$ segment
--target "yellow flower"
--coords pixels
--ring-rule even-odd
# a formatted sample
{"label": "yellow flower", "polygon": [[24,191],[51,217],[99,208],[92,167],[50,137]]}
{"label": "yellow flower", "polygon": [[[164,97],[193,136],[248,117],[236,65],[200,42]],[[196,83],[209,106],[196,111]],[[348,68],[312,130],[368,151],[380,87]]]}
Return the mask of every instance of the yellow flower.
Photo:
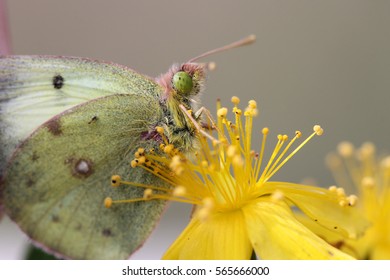
{"label": "yellow flower", "polygon": [[[188,159],[170,144],[160,145],[166,156],[160,156],[153,152],[147,153],[141,148],[131,166],[138,166],[153,172],[162,179],[170,183],[174,188],[169,189],[156,186],[147,186],[143,200],[156,199],[164,199],[194,204],[194,211],[189,224],[164,255],[163,259],[250,259],[253,249],[260,259],[350,259],[353,258],[330,245],[299,222],[296,217],[297,209],[324,227],[348,237],[355,237],[360,234],[366,223],[351,224],[351,220],[359,221],[354,206],[355,197],[346,197],[341,190],[334,192],[320,188],[283,182],[270,182],[270,178],[303,146],[315,135],[321,135],[323,131],[320,126],[314,126],[314,132],[291,152],[287,153],[297,139],[301,137],[301,132],[297,131],[291,142],[286,135],[278,135],[277,143],[268,162],[264,163],[266,140],[269,133],[268,127],[262,130],[263,140],[258,153],[251,149],[252,120],[257,114],[256,101],[251,101],[244,112],[237,107],[239,101],[238,97],[233,97],[235,121],[231,122],[227,118],[228,109],[220,107],[217,112],[218,118],[217,124],[211,123],[217,132],[219,139],[206,139],[204,131],[199,132],[200,149],[193,159]],[[124,202],[110,200],[108,204]],[[119,182],[121,178],[116,178],[114,182]]]}
{"label": "yellow flower", "polygon": [[376,156],[375,147],[372,143],[366,143],[356,150],[352,144],[348,142],[341,142],[338,147],[338,155],[332,153],[327,159],[327,163],[335,177],[337,184],[346,188],[358,190],[361,203],[358,204],[358,208],[362,211],[362,215],[370,221],[371,225],[364,236],[356,241],[344,241],[334,236],[332,241],[337,243],[341,249],[350,253],[354,254],[356,258],[363,259],[390,259],[390,156],[380,159]]}

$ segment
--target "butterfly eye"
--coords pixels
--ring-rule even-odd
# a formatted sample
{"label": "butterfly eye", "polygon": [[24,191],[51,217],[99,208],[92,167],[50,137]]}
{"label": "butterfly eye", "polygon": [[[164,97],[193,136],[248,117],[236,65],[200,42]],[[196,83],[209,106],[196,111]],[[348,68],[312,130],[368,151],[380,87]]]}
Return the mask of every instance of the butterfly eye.
{"label": "butterfly eye", "polygon": [[183,71],[179,71],[174,75],[172,80],[173,86],[177,91],[183,94],[189,94],[191,91],[193,87],[193,81],[191,76],[187,73]]}

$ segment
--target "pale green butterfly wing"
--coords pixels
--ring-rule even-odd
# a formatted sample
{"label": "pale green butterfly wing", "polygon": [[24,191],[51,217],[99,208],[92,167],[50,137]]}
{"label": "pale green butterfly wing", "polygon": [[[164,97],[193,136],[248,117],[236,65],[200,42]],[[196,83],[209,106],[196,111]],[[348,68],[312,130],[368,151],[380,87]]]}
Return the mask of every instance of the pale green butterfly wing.
{"label": "pale green butterfly wing", "polygon": [[131,203],[115,205],[107,210],[104,206],[104,199],[108,196],[118,199],[127,199],[142,196],[145,190],[133,187],[120,187],[115,189],[110,186],[111,175],[118,174],[126,180],[142,182],[148,184],[161,185],[157,178],[139,168],[132,169],[129,164],[136,149],[141,146],[148,148],[156,148],[158,143],[150,140],[143,140],[143,134],[151,125],[159,122],[164,115],[157,100],[147,95],[114,95],[90,101],[55,117],[35,131],[16,151],[7,170],[4,183],[4,203],[6,212],[33,239],[44,246],[67,257],[79,259],[125,259],[140,246],[153,228],[164,207],[164,203],[157,201]]}
{"label": "pale green butterfly wing", "polygon": [[38,126],[55,115],[80,103],[103,96],[122,93],[149,94],[154,91],[157,86],[152,80],[123,66],[81,58],[45,56],[6,56],[0,58],[0,140],[2,144],[0,152],[0,172],[4,167],[4,163],[16,146],[24,139]]}
{"label": "pale green butterfly wing", "polygon": [[[154,178],[140,170],[131,170],[128,164],[136,147],[158,145],[153,141],[142,142],[141,135],[152,127],[154,118],[161,118],[159,100],[162,89],[156,82],[125,67],[78,58],[17,56],[0,58],[0,116],[2,167],[18,142],[27,138],[12,157],[1,185],[0,201],[4,200],[6,211],[28,235],[49,249],[67,257],[76,258],[125,258],[141,245],[159,217],[164,204],[155,202],[130,204],[110,209],[103,208],[103,201],[106,196],[117,198],[141,197],[144,190],[134,189],[112,190],[109,185],[111,175],[118,173],[130,181],[154,182]],[[37,130],[32,136],[28,137],[34,128],[45,121],[68,108],[65,113],[55,117]],[[81,173],[77,174],[77,165]],[[106,98],[93,99],[102,96]]]}

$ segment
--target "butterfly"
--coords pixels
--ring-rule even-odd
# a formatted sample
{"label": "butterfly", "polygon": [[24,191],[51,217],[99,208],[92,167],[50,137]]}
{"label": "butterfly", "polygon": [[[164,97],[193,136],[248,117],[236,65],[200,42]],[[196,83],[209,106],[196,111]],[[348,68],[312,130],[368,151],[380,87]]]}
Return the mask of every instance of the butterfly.
{"label": "butterfly", "polygon": [[158,221],[165,206],[165,202],[154,200],[123,204],[108,209],[102,204],[106,197],[125,199],[142,197],[144,190],[136,187],[110,188],[110,179],[113,174],[119,174],[124,180],[152,185],[163,185],[163,181],[140,168],[131,169],[129,164],[136,150],[140,147],[157,150],[162,141],[161,135],[156,132],[156,127],[164,127],[164,137],[183,153],[192,153],[196,148],[196,127],[180,107],[190,112],[197,123],[201,121],[201,109],[199,105],[199,96],[203,92],[206,73],[211,64],[195,63],[198,59],[210,54],[253,42],[255,37],[251,36],[227,46],[213,50],[180,65],[175,63],[165,74],[153,79],[121,65],[83,58],[54,56],[0,56],[0,172],[1,176],[0,191],[0,206],[37,245],[61,258],[84,259],[126,259],[142,245]]}

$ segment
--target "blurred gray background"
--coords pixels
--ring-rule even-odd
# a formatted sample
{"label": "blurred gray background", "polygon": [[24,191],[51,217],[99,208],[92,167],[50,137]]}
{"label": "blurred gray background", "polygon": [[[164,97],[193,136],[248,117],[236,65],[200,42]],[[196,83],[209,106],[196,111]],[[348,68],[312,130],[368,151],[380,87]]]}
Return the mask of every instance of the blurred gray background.
{"label": "blurred gray background", "polygon": [[[341,140],[349,140],[358,145],[367,140],[374,141],[379,151],[386,152],[390,150],[389,115],[388,110],[390,103],[390,1],[340,0],[316,1],[311,0],[301,1],[185,1],[68,0],[64,1],[42,0],[13,0],[7,2],[13,49],[14,54],[38,54],[69,55],[101,59],[122,64],[153,77],[165,72],[173,62],[183,62],[203,52],[252,34],[258,36],[255,45],[215,55],[206,59],[217,62],[217,69],[210,73],[202,103],[213,111],[216,99],[221,98],[224,104],[230,106],[230,97],[235,94],[241,98],[243,108],[249,99],[257,99],[260,109],[260,115],[255,122],[255,131],[260,132],[262,127],[269,126],[272,134],[283,133],[291,135],[299,128],[306,135],[310,133],[313,125],[319,123],[325,130],[325,134],[311,142],[280,171],[273,179],[299,182],[306,178],[314,178],[322,187],[335,183],[324,164],[324,158]],[[159,259],[162,254],[183,228],[188,220],[189,207],[173,203],[155,232],[142,249],[132,257],[139,259]],[[24,235],[6,220],[0,222],[0,259],[22,258]]]}

